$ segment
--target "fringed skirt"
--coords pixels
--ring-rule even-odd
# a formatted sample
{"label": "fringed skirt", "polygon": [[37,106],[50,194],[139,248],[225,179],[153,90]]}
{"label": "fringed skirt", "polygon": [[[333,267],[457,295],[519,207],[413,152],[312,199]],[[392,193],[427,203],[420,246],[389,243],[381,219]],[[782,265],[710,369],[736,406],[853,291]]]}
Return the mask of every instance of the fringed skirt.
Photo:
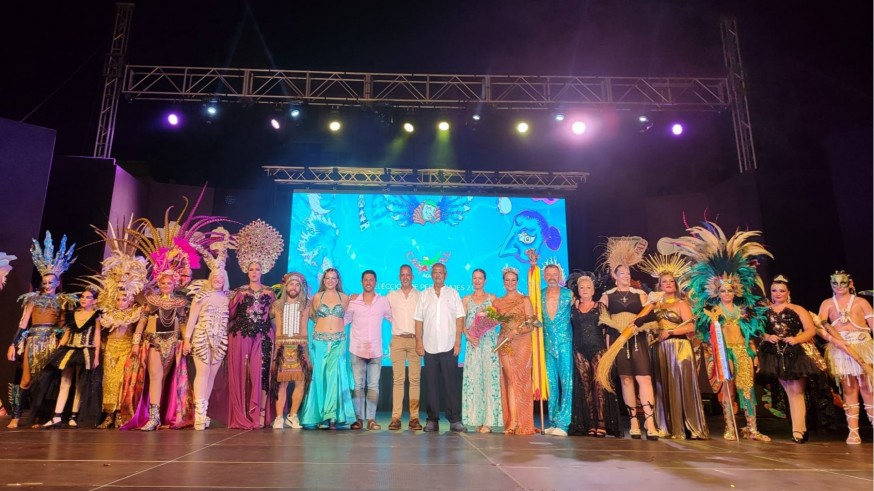
{"label": "fringed skirt", "polygon": [[[851,376],[858,377],[865,374],[863,368],[849,355],[844,351],[831,343],[826,346],[826,357],[830,371],[836,379],[840,379]],[[874,341],[871,336],[867,331],[842,331],[840,334],[847,346],[853,349],[861,358],[864,362],[869,363],[874,362]]]}

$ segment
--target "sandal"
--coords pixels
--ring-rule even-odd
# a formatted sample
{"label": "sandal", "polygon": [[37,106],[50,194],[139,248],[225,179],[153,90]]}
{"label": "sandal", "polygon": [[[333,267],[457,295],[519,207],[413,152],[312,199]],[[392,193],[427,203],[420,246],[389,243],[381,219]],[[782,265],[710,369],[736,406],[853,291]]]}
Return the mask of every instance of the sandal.
{"label": "sandal", "polygon": [[807,431],[798,431],[792,430],[792,441],[798,444],[806,443],[808,439],[808,435]]}
{"label": "sandal", "polygon": [[595,428],[588,429],[587,436],[595,436],[597,432]]}
{"label": "sandal", "polygon": [[77,420],[78,416],[78,412],[72,412],[67,424],[68,428],[73,429],[77,429],[79,425],[78,426]]}
{"label": "sandal", "polygon": [[606,430],[603,428],[599,428],[595,430],[595,437],[598,438],[604,438],[608,435],[607,434]]}
{"label": "sandal", "polygon": [[641,439],[641,433],[640,426],[638,418],[637,420],[636,408],[631,406],[626,406],[629,413],[630,419],[630,425],[629,434],[632,439]]}
{"label": "sandal", "polygon": [[63,427],[62,418],[62,413],[54,413],[53,417],[49,421],[42,425],[41,429],[55,429]]}
{"label": "sandal", "polygon": [[381,425],[379,425],[376,421],[371,419],[372,420],[368,420],[367,427],[368,430],[382,430]]}
{"label": "sandal", "polygon": [[[652,432],[647,428],[645,429],[646,433],[646,439],[650,441],[657,441],[659,438],[659,433],[654,422],[654,405],[650,403],[645,404],[640,405],[644,410],[644,425],[646,428],[646,423],[650,422],[654,428]],[[646,413],[646,408],[649,407],[650,411],[648,415]]]}
{"label": "sandal", "polygon": [[363,420],[358,420],[356,421],[349,426],[350,430],[361,430],[363,427]]}
{"label": "sandal", "polygon": [[[859,416],[859,404],[844,405],[845,414],[847,421],[849,432],[848,438],[846,439],[846,443],[852,445],[857,445],[862,443],[862,441],[859,432],[858,424]],[[855,429],[850,425],[851,420],[856,420]],[[849,414],[849,410],[854,409],[856,410],[856,414]]]}

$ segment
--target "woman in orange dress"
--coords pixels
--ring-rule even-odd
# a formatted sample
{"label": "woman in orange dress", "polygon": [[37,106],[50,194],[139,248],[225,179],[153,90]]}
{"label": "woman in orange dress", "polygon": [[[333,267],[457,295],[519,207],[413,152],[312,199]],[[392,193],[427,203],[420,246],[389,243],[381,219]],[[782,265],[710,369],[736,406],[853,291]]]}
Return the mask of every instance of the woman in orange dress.
{"label": "woman in orange dress", "polygon": [[509,321],[502,323],[498,342],[500,346],[498,350],[502,371],[501,386],[501,394],[504,420],[505,434],[528,435],[535,433],[533,414],[532,369],[532,345],[530,333],[534,328],[534,312],[529,298],[517,291],[518,279],[518,271],[512,268],[504,268],[503,279],[506,294],[495,301],[494,306],[501,315],[511,317]]}

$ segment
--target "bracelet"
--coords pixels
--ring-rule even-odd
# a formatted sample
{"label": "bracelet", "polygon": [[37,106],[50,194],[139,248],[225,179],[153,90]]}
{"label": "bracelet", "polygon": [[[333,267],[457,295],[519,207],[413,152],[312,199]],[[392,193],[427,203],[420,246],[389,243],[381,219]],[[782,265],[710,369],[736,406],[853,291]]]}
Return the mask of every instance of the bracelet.
{"label": "bracelet", "polygon": [[132,340],[132,344],[134,345],[138,345],[141,344],[142,337],[141,333],[135,333],[133,336]]}

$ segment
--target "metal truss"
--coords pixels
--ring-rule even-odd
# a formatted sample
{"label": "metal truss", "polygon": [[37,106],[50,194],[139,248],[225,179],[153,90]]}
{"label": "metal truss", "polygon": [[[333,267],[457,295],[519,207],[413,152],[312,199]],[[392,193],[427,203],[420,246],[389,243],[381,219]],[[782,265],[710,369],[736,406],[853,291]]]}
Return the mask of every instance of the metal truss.
{"label": "metal truss", "polygon": [[468,188],[482,191],[493,190],[532,190],[546,193],[575,191],[579,185],[585,183],[589,173],[583,172],[487,171],[447,169],[409,169],[387,168],[337,167],[307,167],[263,166],[264,172],[273,177],[276,183],[306,188],[319,187],[334,188],[349,187],[412,188],[419,190],[441,188]]}
{"label": "metal truss", "polygon": [[95,144],[93,152],[93,157],[110,158],[115,130],[115,126],[125,58],[127,51],[131,23],[134,7],[134,3],[117,3],[115,21],[110,50],[105,60],[103,72],[103,89]]}
{"label": "metal truss", "polygon": [[757,165],[747,97],[747,89],[741,57],[736,19],[732,17],[723,17],[720,21],[720,25],[725,65],[728,70],[728,86],[731,104],[730,108],[732,114],[734,133],[737,150],[739,169],[741,173],[756,169]]}
{"label": "metal truss", "polygon": [[202,101],[216,100],[255,103],[302,103],[337,106],[383,105],[443,109],[463,108],[483,104],[500,109],[547,109],[563,106],[609,107],[621,109],[722,111],[731,105],[727,79],[723,77],[623,77],[577,76],[418,74],[312,71],[228,68],[128,65],[125,70],[123,92],[128,99],[183,101],[189,100]]}

